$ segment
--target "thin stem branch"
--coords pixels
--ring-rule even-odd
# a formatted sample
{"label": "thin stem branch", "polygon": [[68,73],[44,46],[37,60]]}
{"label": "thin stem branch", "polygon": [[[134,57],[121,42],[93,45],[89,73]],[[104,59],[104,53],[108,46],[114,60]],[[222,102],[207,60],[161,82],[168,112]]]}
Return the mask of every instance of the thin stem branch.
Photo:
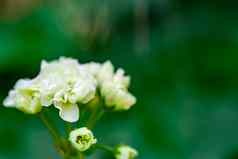
{"label": "thin stem branch", "polygon": [[86,112],[85,108],[82,108],[80,111],[80,121],[79,119],[76,125],[78,126],[76,127],[81,127],[83,125],[85,117]]}
{"label": "thin stem branch", "polygon": [[65,122],[64,124],[66,136],[68,136],[71,131],[72,131],[73,127],[72,128],[72,123]]}
{"label": "thin stem branch", "polygon": [[103,108],[98,108],[101,110],[98,111],[97,109],[93,111],[86,125],[87,125],[88,128],[91,129],[95,126],[97,121],[103,116],[104,112],[105,112]]}
{"label": "thin stem branch", "polygon": [[111,153],[114,154],[114,148],[113,148],[110,146],[102,144],[96,144],[95,147],[97,148]]}
{"label": "thin stem branch", "polygon": [[84,159],[85,157],[83,153],[80,153],[79,155],[79,159]]}
{"label": "thin stem branch", "polygon": [[49,119],[45,113],[46,112],[41,111],[43,112],[39,113],[39,117],[45,126],[47,128],[53,139],[54,144],[57,151],[64,159],[65,157],[65,153],[63,152],[62,147],[64,144],[63,142],[62,144],[61,137],[58,132],[54,125],[51,123]]}
{"label": "thin stem branch", "polygon": [[53,138],[53,139],[57,141],[59,138],[60,140],[60,134],[59,136],[58,132],[51,122],[50,122],[48,118],[44,112],[41,112],[39,115],[40,118],[43,123],[49,131]]}

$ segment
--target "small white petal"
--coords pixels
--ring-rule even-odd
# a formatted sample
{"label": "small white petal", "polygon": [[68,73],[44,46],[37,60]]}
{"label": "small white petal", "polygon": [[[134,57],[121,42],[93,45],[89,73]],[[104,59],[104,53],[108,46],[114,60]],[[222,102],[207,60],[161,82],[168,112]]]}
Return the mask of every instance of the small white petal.
{"label": "small white petal", "polygon": [[48,64],[47,61],[43,60],[41,62],[41,69],[45,69],[43,68],[47,67]]}
{"label": "small white petal", "polygon": [[29,79],[21,79],[17,81],[14,87],[16,89],[22,89],[27,88],[32,86],[33,81]]}
{"label": "small white petal", "polygon": [[51,106],[53,102],[53,97],[52,97],[49,95],[45,94],[41,94],[40,101],[41,101],[41,105],[47,107]]}
{"label": "small white petal", "polygon": [[116,97],[116,105],[115,110],[127,110],[136,103],[136,98],[131,94],[127,92],[121,90],[119,91],[118,92],[118,93]]}
{"label": "small white petal", "polygon": [[120,68],[116,71],[116,72],[113,78],[114,82],[118,84],[122,89],[127,89],[129,87],[130,83],[130,78],[129,76],[125,76],[124,74],[124,70]]}
{"label": "small white petal", "polygon": [[78,121],[79,117],[79,109],[77,105],[78,104],[69,104],[64,106],[58,107],[60,110],[59,114],[62,119],[68,122],[74,122]]}
{"label": "small white petal", "polygon": [[81,68],[81,69],[85,70],[85,71],[90,73],[91,74],[95,77],[97,77],[98,74],[101,68],[101,64],[94,62],[89,62],[91,63],[83,64]]}
{"label": "small white petal", "polygon": [[3,105],[6,107],[15,107],[16,105],[16,91],[12,90],[9,92],[9,94],[5,99],[3,102]]}
{"label": "small white petal", "polygon": [[111,62],[110,61],[106,61],[106,62],[102,64],[101,68],[98,74],[98,78],[99,82],[107,81],[108,80],[112,80],[114,71],[114,68]]}

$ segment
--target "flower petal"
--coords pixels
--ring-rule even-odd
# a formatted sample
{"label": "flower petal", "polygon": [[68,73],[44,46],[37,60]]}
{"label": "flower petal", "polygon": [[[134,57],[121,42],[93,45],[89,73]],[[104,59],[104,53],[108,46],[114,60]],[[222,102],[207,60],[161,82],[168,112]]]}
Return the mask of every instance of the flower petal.
{"label": "flower petal", "polygon": [[51,97],[51,96],[46,94],[42,94],[40,98],[41,104],[43,106],[48,107],[52,105],[53,101],[53,97]]}
{"label": "flower petal", "polygon": [[79,117],[79,109],[77,105],[78,104],[69,104],[71,105],[67,104],[69,105],[65,106],[58,107],[60,110],[59,114],[62,119],[68,122],[74,122],[78,121]]}
{"label": "flower petal", "polygon": [[16,105],[16,91],[12,90],[9,92],[9,94],[5,99],[3,102],[3,105],[6,107],[15,107]]}

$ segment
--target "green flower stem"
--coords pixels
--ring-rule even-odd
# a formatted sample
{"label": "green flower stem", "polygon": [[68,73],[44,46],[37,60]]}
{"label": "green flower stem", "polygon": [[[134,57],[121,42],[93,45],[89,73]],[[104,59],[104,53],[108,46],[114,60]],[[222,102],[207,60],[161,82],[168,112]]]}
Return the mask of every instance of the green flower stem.
{"label": "green flower stem", "polygon": [[61,138],[57,130],[56,129],[50,121],[45,113],[46,112],[42,112],[38,114],[40,115],[39,116],[41,120],[46,127],[49,131],[55,141],[56,139],[57,143],[60,138]]}
{"label": "green flower stem", "polygon": [[86,124],[89,129],[93,129],[93,128],[96,124],[96,123],[103,115],[105,111],[104,109],[100,107],[99,110],[97,109],[94,110],[89,118],[88,122],[86,123],[88,124]]}
{"label": "green flower stem", "polygon": [[68,137],[69,133],[71,132],[73,128],[71,123],[67,122],[64,123],[64,124],[66,136]]}
{"label": "green flower stem", "polygon": [[85,157],[83,153],[80,153],[79,155],[79,159],[84,159]]}
{"label": "green flower stem", "polygon": [[95,148],[103,150],[108,152],[114,154],[114,148],[113,148],[110,146],[102,144],[97,144],[96,143]]}
{"label": "green flower stem", "polygon": [[82,107],[80,110],[80,121],[79,119],[76,125],[78,126],[76,127],[81,127],[83,125],[85,117],[86,112],[85,108]]}
{"label": "green flower stem", "polygon": [[56,149],[61,156],[64,157],[65,157],[65,153],[62,149],[62,146],[63,148],[65,144],[62,142],[61,137],[58,132],[57,130],[50,121],[45,112],[41,111],[43,112],[39,113],[39,117],[45,126],[47,128],[53,139],[54,144],[56,148]]}

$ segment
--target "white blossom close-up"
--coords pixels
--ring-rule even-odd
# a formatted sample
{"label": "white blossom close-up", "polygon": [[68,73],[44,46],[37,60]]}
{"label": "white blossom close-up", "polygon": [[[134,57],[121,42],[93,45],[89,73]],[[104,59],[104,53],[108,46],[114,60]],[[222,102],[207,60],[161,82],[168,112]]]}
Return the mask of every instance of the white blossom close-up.
{"label": "white blossom close-up", "polygon": [[[76,122],[79,118],[79,112],[78,103],[82,103],[85,104],[91,100],[95,96],[96,88],[96,79],[88,72],[80,67],[80,64],[76,60],[69,58],[61,58],[57,61],[53,61],[48,63],[44,61],[41,67],[41,71],[39,75],[39,79],[45,79],[47,84],[52,83],[53,88],[48,89],[48,93],[45,93],[46,98],[44,98],[46,102],[44,103],[53,103],[56,108],[59,109],[59,114],[62,119],[69,122]],[[52,81],[52,79],[56,79],[56,82]]]}
{"label": "white blossom close-up", "polygon": [[92,131],[85,127],[81,127],[83,128],[74,129],[76,130],[71,131],[69,136],[69,140],[73,147],[79,151],[84,151],[88,150],[91,146],[97,142],[97,141],[92,132]]}

